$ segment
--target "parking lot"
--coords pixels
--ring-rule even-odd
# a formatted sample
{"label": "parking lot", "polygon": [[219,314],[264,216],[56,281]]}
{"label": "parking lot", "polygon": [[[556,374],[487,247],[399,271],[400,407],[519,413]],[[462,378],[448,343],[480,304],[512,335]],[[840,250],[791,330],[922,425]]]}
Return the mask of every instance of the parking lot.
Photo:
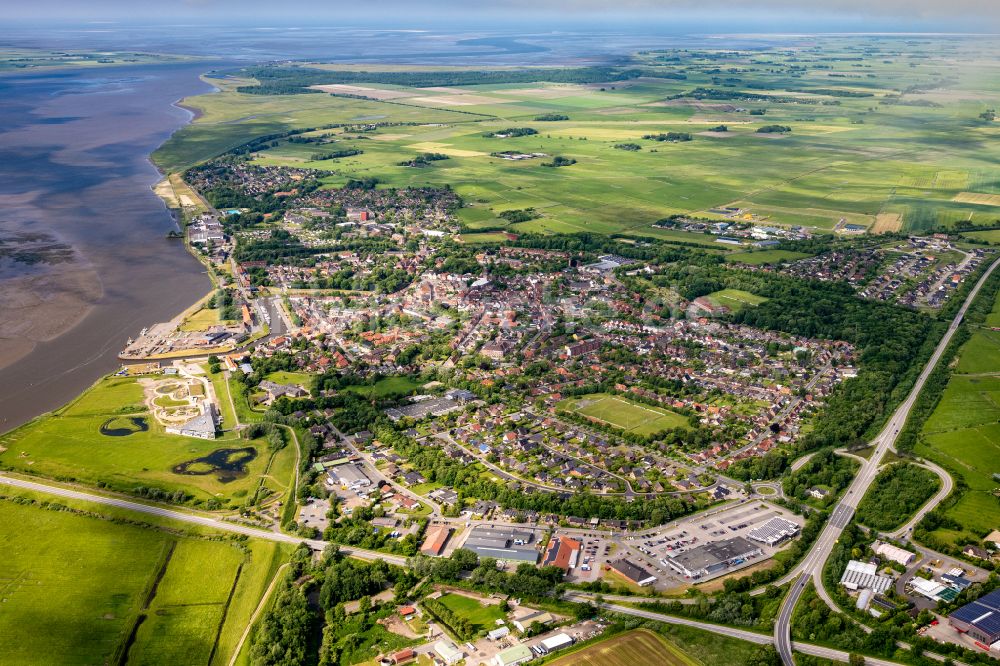
{"label": "parking lot", "polygon": [[[566,535],[579,540],[583,543],[576,567],[567,573],[567,580],[578,583],[596,581],[599,577],[603,564],[613,558],[619,547],[605,535],[600,533],[584,534],[575,533]],[[559,535],[558,530],[553,537]]]}
{"label": "parking lot", "polygon": [[[637,536],[626,537],[625,544],[632,562],[645,568],[659,579],[654,587],[665,588],[692,582],[671,569],[667,563],[668,559],[704,545],[736,537],[749,538],[749,533],[765,524],[773,518],[780,518],[801,527],[805,519],[788,510],[766,502],[755,501],[750,503],[743,503],[726,509],[693,516],[666,527]],[[787,544],[788,540],[773,546],[751,539],[752,544],[760,548],[764,553],[698,580],[703,582],[764,561]]]}
{"label": "parking lot", "polygon": [[328,526],[329,522],[327,515],[330,509],[330,504],[328,500],[315,498],[310,500],[301,507],[299,514],[298,522],[302,525],[316,528],[322,531]]}

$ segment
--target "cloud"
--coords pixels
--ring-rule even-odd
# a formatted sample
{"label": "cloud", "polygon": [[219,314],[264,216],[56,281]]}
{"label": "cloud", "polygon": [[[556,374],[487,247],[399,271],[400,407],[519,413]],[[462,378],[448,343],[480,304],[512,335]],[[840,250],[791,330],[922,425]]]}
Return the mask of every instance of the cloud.
{"label": "cloud", "polygon": [[876,18],[880,20],[899,19],[901,25],[920,21],[965,22],[985,27],[1000,21],[1000,4],[995,0],[613,0],[426,0],[366,0],[363,4],[353,0],[285,0],[277,4],[272,0],[93,0],[84,3],[74,0],[36,0],[9,8],[15,14],[45,18],[141,19],[145,17],[169,18],[266,19],[286,23],[314,18],[335,19],[356,23],[366,20],[376,24],[395,19],[429,22],[444,19],[454,22],[485,17],[495,17],[512,22],[518,18],[547,17],[571,22],[603,17],[640,20],[692,19],[730,23],[733,18],[765,15],[772,21],[795,21],[807,16],[815,20],[825,17],[848,19]]}

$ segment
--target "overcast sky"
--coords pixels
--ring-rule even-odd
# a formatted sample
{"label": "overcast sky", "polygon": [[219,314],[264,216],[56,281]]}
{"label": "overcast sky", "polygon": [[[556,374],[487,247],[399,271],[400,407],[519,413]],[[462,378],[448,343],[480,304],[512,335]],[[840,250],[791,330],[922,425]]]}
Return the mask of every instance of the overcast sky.
{"label": "overcast sky", "polygon": [[845,29],[883,31],[1000,31],[1000,0],[351,0],[175,0],[0,0],[0,19],[43,21],[195,21],[292,24],[320,20],[359,24],[425,27],[447,24],[494,22],[525,27],[543,21],[546,28],[558,23],[601,24],[605,22],[701,26],[706,33],[717,29],[732,30],[743,24],[755,30],[764,27],[791,30]]}

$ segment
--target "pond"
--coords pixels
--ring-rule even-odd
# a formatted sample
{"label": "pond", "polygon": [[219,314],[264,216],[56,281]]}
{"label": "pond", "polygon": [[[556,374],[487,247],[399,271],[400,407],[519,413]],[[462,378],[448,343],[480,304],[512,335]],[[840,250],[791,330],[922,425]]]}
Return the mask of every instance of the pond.
{"label": "pond", "polygon": [[102,435],[113,437],[122,437],[131,435],[140,432],[145,432],[149,430],[149,426],[145,417],[132,417],[126,418],[118,417],[114,417],[104,422],[99,429]]}
{"label": "pond", "polygon": [[174,466],[172,470],[175,474],[200,476],[214,474],[219,482],[226,483],[245,477],[248,473],[247,467],[257,456],[257,449],[253,447],[246,447],[242,448],[230,448],[218,449],[205,456],[184,462]]}

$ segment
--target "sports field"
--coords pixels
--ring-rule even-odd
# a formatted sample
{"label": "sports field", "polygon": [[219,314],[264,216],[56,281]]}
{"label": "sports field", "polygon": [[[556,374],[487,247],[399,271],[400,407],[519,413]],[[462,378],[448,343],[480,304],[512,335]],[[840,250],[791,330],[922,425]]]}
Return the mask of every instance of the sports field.
{"label": "sports field", "polygon": [[[101,380],[73,402],[51,414],[43,416],[0,437],[0,467],[62,480],[70,480],[130,492],[141,486],[160,489],[167,492],[184,491],[198,500],[216,500],[223,504],[230,500],[236,503],[255,488],[266,473],[265,484],[281,495],[293,478],[295,457],[294,447],[289,445],[272,456],[265,442],[242,440],[229,433],[213,441],[167,434],[164,428],[146,409],[138,379],[130,377],[109,377]],[[251,446],[257,453],[229,479],[199,463],[184,474],[173,471],[176,466],[205,457],[222,449],[239,449]]]}
{"label": "sports field", "polygon": [[735,289],[724,289],[707,295],[706,298],[715,305],[727,307],[731,312],[737,312],[748,307],[755,307],[768,300],[767,298],[761,297],[746,291]]}
{"label": "sports field", "polygon": [[[280,561],[287,556],[287,548],[271,543],[250,543],[246,549],[230,541],[180,536],[152,527],[117,523],[86,515],[48,509],[0,499],[0,539],[5,544],[2,580],[3,611],[0,615],[0,664],[37,664],[41,654],[46,664],[122,663],[127,648],[128,664],[200,663],[225,664]],[[138,625],[132,644],[128,645],[130,635]]]}
{"label": "sports field", "polygon": [[651,435],[667,429],[688,427],[687,418],[680,414],[658,407],[641,404],[616,395],[600,393],[568,399],[559,403],[559,407],[639,435]]}
{"label": "sports field", "polygon": [[[1000,126],[974,121],[983,109],[1000,102],[978,45],[930,41],[906,45],[902,57],[861,56],[863,70],[829,71],[829,62],[839,57],[851,60],[866,52],[866,39],[819,40],[816,54],[769,52],[767,68],[752,65],[748,55],[706,59],[677,51],[683,66],[666,64],[651,53],[634,56],[648,75],[616,85],[553,83],[542,79],[528,83],[419,86],[364,80],[364,74],[347,84],[335,81],[336,71],[320,65],[316,71],[333,92],[360,91],[366,98],[314,94],[249,95],[235,90],[253,79],[210,79],[221,91],[185,100],[203,115],[179,131],[153,157],[161,167],[170,172],[213,157],[256,136],[347,123],[379,123],[388,125],[361,134],[348,128],[318,129],[307,135],[361,153],[350,157],[316,161],[316,145],[276,140],[252,156],[257,164],[314,168],[327,174],[322,180],[334,188],[353,178],[376,177],[381,188],[414,185],[452,186],[468,205],[458,214],[469,229],[551,232],[585,231],[662,236],[651,224],[674,213],[721,221],[720,207],[738,207],[746,217],[764,225],[801,226],[816,233],[832,233],[842,221],[883,231],[924,229],[961,221],[988,222],[1000,216],[1000,175],[988,147],[1000,134]],[[502,159],[505,152],[574,158],[573,166],[556,169],[541,166],[548,158]],[[420,169],[402,165],[428,150],[450,156]],[[500,212],[532,207],[539,218],[509,225]],[[739,68],[739,81],[719,89],[717,68]],[[536,134],[499,138],[491,135],[510,126],[534,129]],[[793,129],[780,135],[759,134],[757,128],[777,123]],[[715,237],[689,234],[676,240],[713,246]],[[690,141],[658,141],[651,137],[671,133],[691,135]],[[639,150],[617,149],[624,142],[636,144]],[[564,120],[540,121],[536,118],[554,114]]]}
{"label": "sports field", "polygon": [[634,630],[594,643],[581,650],[565,655],[550,662],[551,666],[639,666],[697,666],[703,663],[686,654],[677,647],[660,636],[648,630]]}

